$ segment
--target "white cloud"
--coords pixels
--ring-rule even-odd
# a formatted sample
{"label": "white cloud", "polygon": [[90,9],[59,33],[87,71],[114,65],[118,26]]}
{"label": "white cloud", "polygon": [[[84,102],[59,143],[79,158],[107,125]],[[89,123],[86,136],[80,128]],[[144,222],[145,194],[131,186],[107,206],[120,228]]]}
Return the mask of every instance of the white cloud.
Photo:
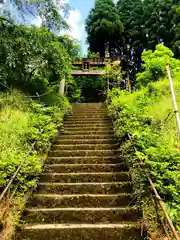
{"label": "white cloud", "polygon": [[87,47],[85,43],[86,39],[86,34],[84,22],[82,18],[82,16],[79,10],[77,9],[73,9],[75,10],[70,10],[69,15],[67,21],[68,25],[70,26],[70,30],[67,30],[66,33],[67,34],[71,36],[79,41],[81,46],[81,52],[83,55],[86,54],[87,50]]}
{"label": "white cloud", "polygon": [[35,17],[37,18],[33,18],[30,22],[31,25],[36,25],[34,26],[40,27],[42,24],[42,18],[41,20],[40,16]]}
{"label": "white cloud", "polygon": [[77,9],[73,10],[70,10],[69,16],[67,20],[68,25],[70,26],[70,30],[66,32],[69,34],[73,37],[80,41],[82,38],[82,30],[84,26],[83,26],[81,14],[79,10]]}

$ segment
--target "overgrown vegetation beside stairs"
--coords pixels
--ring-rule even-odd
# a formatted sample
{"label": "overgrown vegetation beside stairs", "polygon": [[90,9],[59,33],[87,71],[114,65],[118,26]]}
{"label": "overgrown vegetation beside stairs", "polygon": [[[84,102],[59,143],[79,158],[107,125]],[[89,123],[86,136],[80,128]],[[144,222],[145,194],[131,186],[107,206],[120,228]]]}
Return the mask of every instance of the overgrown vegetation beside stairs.
{"label": "overgrown vegetation beside stairs", "polygon": [[[0,98],[1,107],[0,114],[0,147],[1,151],[0,160],[0,179],[1,189],[3,190],[22,160],[26,157],[26,160],[23,165],[15,180],[11,186],[11,192],[18,186],[17,196],[13,200],[12,215],[9,211],[8,218],[3,220],[2,224],[7,224],[6,234],[12,235],[14,225],[16,225],[20,214],[26,199],[27,199],[29,190],[35,188],[39,176],[42,170],[43,162],[50,144],[50,142],[57,132],[57,127],[62,125],[63,117],[66,112],[71,108],[66,98],[54,94],[54,99],[57,99],[54,106],[52,101],[50,106],[44,106],[37,101],[35,101],[30,98],[25,96],[24,94],[14,90],[13,92],[1,93]],[[38,137],[39,139],[33,150],[28,157],[26,156],[33,143]],[[51,94],[51,101],[52,99],[52,92]]]}

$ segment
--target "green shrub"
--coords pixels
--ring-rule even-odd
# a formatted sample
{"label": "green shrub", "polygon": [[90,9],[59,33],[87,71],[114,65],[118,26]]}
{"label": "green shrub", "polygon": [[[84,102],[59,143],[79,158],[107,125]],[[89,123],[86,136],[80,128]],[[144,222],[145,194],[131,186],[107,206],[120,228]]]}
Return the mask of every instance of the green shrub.
{"label": "green shrub", "polygon": [[44,27],[39,28],[34,26],[28,27],[21,25],[18,26],[12,23],[5,21],[1,20],[0,23],[1,36],[0,41],[0,82],[3,84],[0,84],[0,91],[8,90],[4,86],[15,88],[35,96],[35,93],[42,94],[50,90],[51,87],[58,85],[60,81],[65,75],[67,79],[71,72],[71,60],[69,55],[67,51],[57,36],[50,32]]}
{"label": "green shrub", "polygon": [[[64,114],[67,112],[70,107],[66,98],[62,97],[59,98],[59,104],[57,104],[57,97],[55,103],[58,105],[47,106],[43,106],[37,102],[33,101],[17,91],[9,93],[0,94],[0,101],[2,107],[0,111],[0,147],[1,151],[0,160],[0,184],[1,188],[4,188],[10,178],[17,168],[19,164],[26,156],[34,141],[38,138],[38,140],[32,153],[27,158],[20,172],[14,182],[14,185],[21,180],[21,189],[25,190],[29,187],[35,186],[37,178],[41,170],[44,155],[47,151],[51,139],[56,135],[57,129],[62,123]],[[42,128],[44,130],[41,135]]]}
{"label": "green shrub", "polygon": [[[142,186],[143,191],[147,191],[147,177],[144,175],[146,170],[152,177],[161,196],[167,205],[167,208],[169,213],[177,227],[180,226],[180,173],[179,169],[180,165],[179,140],[174,112],[167,78],[161,80],[150,84],[138,91],[132,93],[115,89],[110,92],[107,99],[108,109],[114,120],[117,136],[122,140],[129,133],[131,136],[137,150],[135,154],[131,144],[127,141],[122,147],[123,153],[129,155],[129,163],[135,172],[136,180],[136,192],[140,191],[138,186]],[[175,78],[175,89],[179,106],[180,104],[180,85],[178,73]],[[143,162],[141,172],[139,171],[138,164],[140,158]]]}
{"label": "green shrub", "polygon": [[166,65],[169,63],[173,72],[178,72],[180,69],[180,61],[172,57],[174,56],[173,52],[170,49],[166,47],[161,44],[160,44],[156,46],[156,50],[154,52],[151,50],[146,51],[142,53],[142,59],[143,63],[142,68],[143,72],[141,72],[137,73],[136,78],[137,84],[136,82],[136,87],[139,88],[142,86],[147,86],[148,83],[152,82],[157,81],[166,76]]}

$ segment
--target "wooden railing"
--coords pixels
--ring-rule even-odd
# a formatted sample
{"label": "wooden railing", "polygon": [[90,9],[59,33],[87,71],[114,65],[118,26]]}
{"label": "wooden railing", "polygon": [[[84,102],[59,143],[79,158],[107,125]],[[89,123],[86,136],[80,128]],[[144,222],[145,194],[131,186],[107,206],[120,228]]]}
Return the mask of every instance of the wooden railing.
{"label": "wooden railing", "polygon": [[[144,162],[139,158],[138,157],[139,162],[136,163],[138,164],[140,169],[144,170],[144,173],[147,178],[148,181],[152,191],[152,196],[154,200],[157,210],[160,214],[158,214],[160,219],[161,225],[164,231],[167,240],[171,240],[175,239],[176,240],[180,240],[180,238],[176,229],[171,219],[166,210],[165,204],[159,194],[155,186],[147,169],[146,169],[141,166],[144,166]],[[135,152],[137,152],[136,146],[135,145],[132,139],[130,134],[128,133],[127,135],[128,139],[131,143],[133,147]],[[162,217],[159,216],[162,215]]]}
{"label": "wooden railing", "polygon": [[92,66],[93,64],[98,65],[105,65],[105,63],[109,61],[111,62],[116,61],[120,59],[119,57],[99,57],[95,58],[84,58],[80,60],[75,60],[71,63],[74,65],[80,65],[84,63],[85,62],[89,62]]}

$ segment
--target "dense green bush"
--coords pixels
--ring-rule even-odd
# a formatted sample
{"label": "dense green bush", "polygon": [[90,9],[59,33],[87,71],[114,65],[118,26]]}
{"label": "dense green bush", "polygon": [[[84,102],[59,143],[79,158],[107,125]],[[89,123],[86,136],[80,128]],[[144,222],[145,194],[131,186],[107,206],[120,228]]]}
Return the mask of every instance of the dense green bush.
{"label": "dense green bush", "polygon": [[[0,160],[0,187],[3,188],[7,183],[10,178],[21,161],[24,159],[34,141],[38,138],[38,141],[32,153],[27,158],[20,172],[15,180],[14,184],[21,180],[21,188],[26,189],[35,185],[43,163],[43,157],[47,150],[51,139],[56,135],[57,129],[62,123],[64,114],[67,112],[70,106],[66,98],[61,96],[59,99],[59,103],[57,106],[57,98],[54,106],[52,101],[50,106],[44,106],[36,101],[33,101],[17,91],[12,91],[14,92],[1,94],[0,97],[1,108],[0,113],[0,147],[1,151]],[[45,130],[40,134],[43,129]]]}
{"label": "dense green bush", "polygon": [[10,87],[17,88],[27,93],[33,94],[37,93],[41,94],[49,90],[53,85],[53,87],[59,84],[60,81],[65,75],[68,80],[70,74],[71,68],[71,60],[69,55],[67,51],[61,42],[59,38],[45,28],[38,28],[34,26],[30,27],[27,27],[23,25],[18,26],[11,22],[0,19],[0,90],[5,90],[4,85]]}
{"label": "dense green bush", "polygon": [[[179,168],[180,164],[179,141],[175,117],[172,104],[171,96],[167,79],[162,79],[161,81],[149,84],[147,87],[132,93],[115,89],[110,92],[107,99],[108,107],[110,113],[114,119],[117,136],[122,140],[129,132],[137,149],[134,156],[134,152],[131,145],[128,141],[121,147],[124,154],[129,154],[129,163],[136,173],[138,183],[136,182],[137,187],[136,192],[140,191],[138,186],[142,185],[143,191],[148,189],[147,178],[145,172],[147,170],[152,177],[161,196],[166,203],[170,215],[177,226],[180,226],[180,175]],[[179,105],[180,103],[180,84],[178,75],[176,75],[175,88]],[[143,160],[142,171],[139,171],[138,166],[139,159]]]}
{"label": "dense green bush", "polygon": [[172,57],[174,56],[173,52],[170,49],[166,47],[161,44],[160,44],[156,46],[156,50],[154,51],[150,50],[142,53],[142,58],[143,64],[141,69],[144,71],[137,73],[136,78],[136,87],[139,88],[142,86],[146,86],[149,82],[152,82],[157,81],[166,76],[166,65],[168,64],[170,65],[173,72],[178,72],[180,69],[180,61]]}

